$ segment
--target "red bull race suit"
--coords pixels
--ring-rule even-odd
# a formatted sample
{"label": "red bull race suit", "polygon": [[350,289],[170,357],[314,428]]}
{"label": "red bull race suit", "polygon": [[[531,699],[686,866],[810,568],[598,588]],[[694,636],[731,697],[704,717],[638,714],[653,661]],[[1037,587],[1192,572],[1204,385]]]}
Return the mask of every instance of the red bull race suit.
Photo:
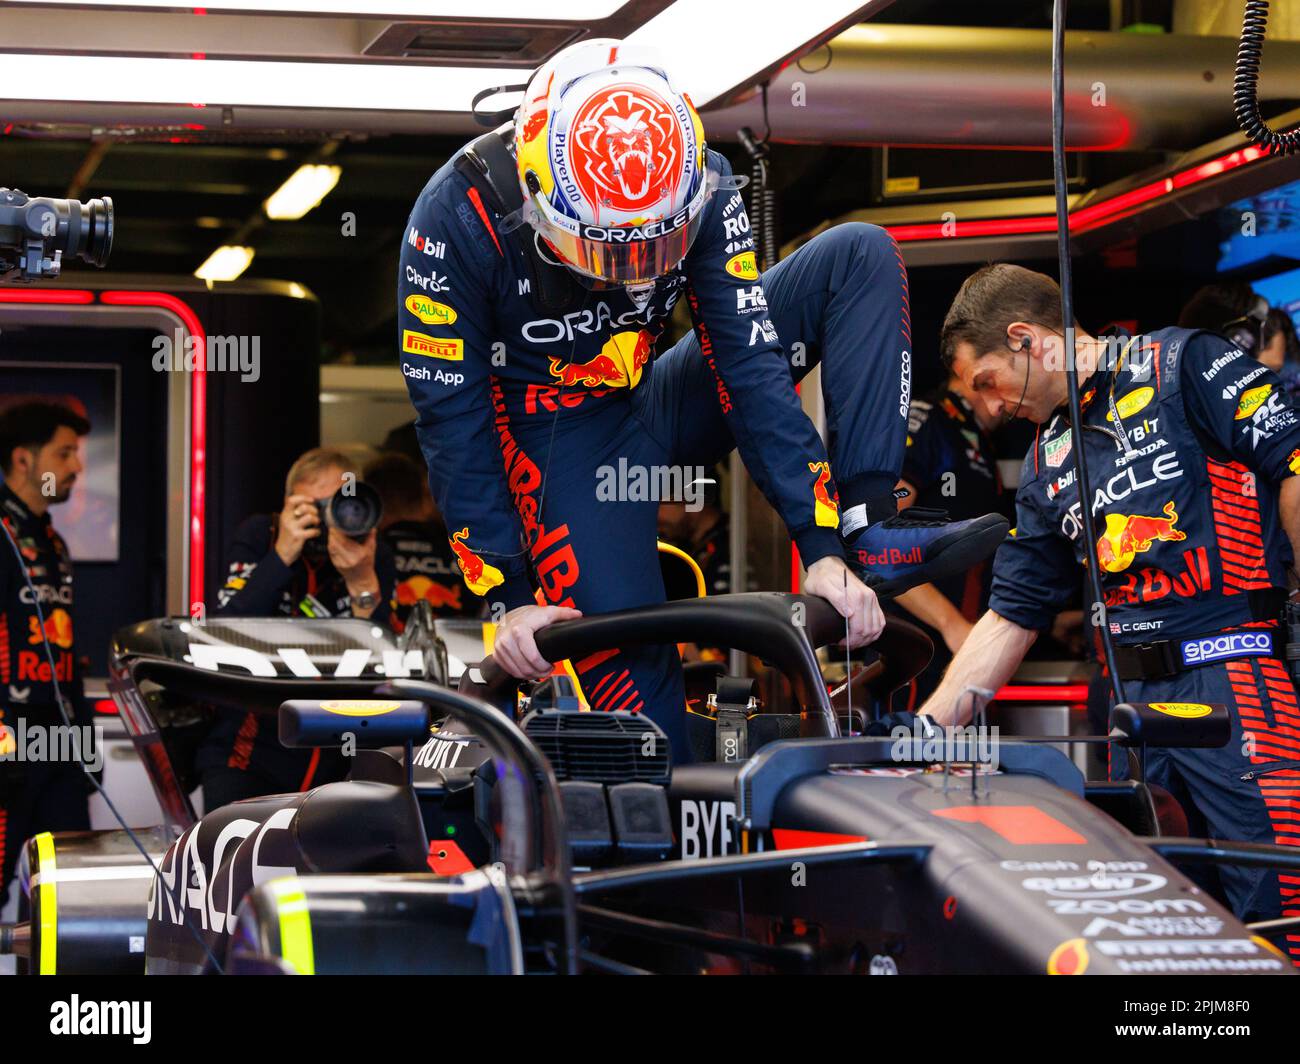
{"label": "red bull race suit", "polygon": [[[73,622],[73,566],[66,543],[54,529],[49,514],[37,516],[9,487],[0,483],[0,518],[17,544],[26,569],[26,580],[8,543],[0,543],[0,705],[0,907],[19,852],[28,838],[42,831],[88,830],[88,782],[78,761],[32,759],[28,729],[62,725],[53,681],[56,677],[74,725],[90,726],[90,713],[81,692],[81,679],[76,657]],[[44,644],[47,637],[55,661],[52,673]],[[33,590],[44,617],[43,627],[33,600]],[[46,741],[41,747],[53,749],[54,743]]]}
{"label": "red bull race suit", "polygon": [[[1017,496],[1017,528],[996,555],[990,609],[1025,628],[1042,630],[1075,593],[1079,563],[1095,559],[1100,569],[1107,619],[1126,699],[1157,704],[1174,716],[1204,713],[1209,703],[1227,704],[1233,720],[1232,740],[1222,749],[1151,750],[1147,756],[1148,779],[1178,797],[1193,828],[1214,837],[1300,846],[1300,706],[1287,666],[1279,618],[1294,552],[1279,518],[1280,483],[1300,472],[1300,416],[1274,374],[1215,334],[1172,328],[1126,341],[1113,369],[1098,372],[1084,386],[1084,439],[1099,542],[1085,544],[1072,450],[1079,445],[1063,413],[1041,428],[1025,463]],[[1259,869],[1223,868],[1222,886],[1235,911],[1246,920],[1300,914],[1300,876]],[[1292,956],[1300,959],[1300,936],[1287,936]]]}
{"label": "red bull race suit", "polygon": [[[657,502],[670,496],[673,469],[710,466],[738,446],[748,470],[786,523],[806,565],[841,552],[838,498],[889,496],[902,460],[910,389],[910,342],[905,269],[897,247],[883,229],[854,223],[828,230],[760,277],[748,219],[739,192],[719,191],[707,205],[704,225],[683,263],[658,280],[643,303],[621,290],[575,290],[567,307],[542,307],[521,243],[532,231],[502,232],[501,215],[451,160],[431,178],[410,215],[399,267],[399,345],[431,486],[470,590],[508,609],[534,602],[534,580],[545,602],[601,612],[663,601],[664,590],[655,548]],[[688,756],[683,717],[684,693],[675,649],[634,649],[575,663],[587,698],[597,710],[646,710],[668,732],[677,756]],[[825,448],[791,385],[820,363],[837,487]],[[685,300],[695,329],[656,359],[656,345],[675,307]]]}

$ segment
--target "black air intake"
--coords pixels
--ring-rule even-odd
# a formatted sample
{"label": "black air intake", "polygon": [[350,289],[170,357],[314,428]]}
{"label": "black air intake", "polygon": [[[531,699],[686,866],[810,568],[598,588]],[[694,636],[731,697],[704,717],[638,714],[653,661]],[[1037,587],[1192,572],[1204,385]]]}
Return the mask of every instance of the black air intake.
{"label": "black air intake", "polygon": [[671,770],[668,741],[663,731],[651,720],[643,715],[621,712],[583,712],[568,710],[538,710],[529,714],[522,723],[523,730],[549,760],[558,780],[581,780],[612,784],[631,782],[667,784]]}

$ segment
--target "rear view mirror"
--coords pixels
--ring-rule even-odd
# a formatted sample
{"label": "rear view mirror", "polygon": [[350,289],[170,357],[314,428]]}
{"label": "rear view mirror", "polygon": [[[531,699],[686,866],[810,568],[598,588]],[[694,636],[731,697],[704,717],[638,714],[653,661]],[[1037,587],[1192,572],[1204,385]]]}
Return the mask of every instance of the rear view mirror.
{"label": "rear view mirror", "polygon": [[431,721],[430,708],[423,702],[374,699],[330,700],[296,699],[284,702],[279,708],[279,737],[282,744],[290,748],[341,747],[348,735],[358,748],[378,748],[427,738]]}
{"label": "rear view mirror", "polygon": [[1109,725],[1111,738],[1126,747],[1207,748],[1223,748],[1230,740],[1232,723],[1225,705],[1182,702],[1161,702],[1141,703],[1119,703],[1110,710]]}

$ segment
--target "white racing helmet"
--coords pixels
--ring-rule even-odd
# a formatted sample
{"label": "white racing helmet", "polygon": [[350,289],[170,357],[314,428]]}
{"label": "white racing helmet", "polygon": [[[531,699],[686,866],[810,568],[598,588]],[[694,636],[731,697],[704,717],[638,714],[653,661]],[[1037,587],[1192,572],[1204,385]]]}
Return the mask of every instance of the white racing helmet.
{"label": "white racing helmet", "polygon": [[586,281],[642,286],[674,268],[686,255],[702,223],[708,198],[723,184],[739,187],[709,166],[701,122],[689,97],[674,86],[656,49],[597,38],[565,49],[534,73],[515,119],[516,163],[525,201],[513,225],[529,224],[555,257]]}

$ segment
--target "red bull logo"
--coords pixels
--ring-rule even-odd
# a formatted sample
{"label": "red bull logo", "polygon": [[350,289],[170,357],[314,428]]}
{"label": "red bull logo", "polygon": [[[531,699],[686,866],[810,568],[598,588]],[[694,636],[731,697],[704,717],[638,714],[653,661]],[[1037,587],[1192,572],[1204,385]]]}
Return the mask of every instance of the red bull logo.
{"label": "red bull logo", "polygon": [[29,644],[41,644],[45,638],[54,646],[64,649],[71,649],[73,642],[73,630],[71,618],[67,611],[61,608],[54,608],[46,618],[43,629],[34,615],[29,617]]}
{"label": "red bull logo", "polygon": [[449,542],[452,550],[456,555],[467,585],[475,594],[484,595],[490,589],[503,583],[505,578],[498,569],[486,563],[465,544],[469,531],[466,527],[458,532],[454,533]]}
{"label": "red bull logo", "polygon": [[462,607],[460,587],[446,585],[435,582],[423,575],[415,575],[398,583],[395,590],[395,597],[399,606],[410,608],[420,601],[427,601],[437,610],[448,610],[459,611]]}
{"label": "red bull logo", "polygon": [[1128,569],[1137,554],[1149,550],[1154,542],[1178,542],[1186,539],[1186,534],[1177,528],[1178,515],[1171,500],[1163,508],[1164,517],[1106,514],[1106,528],[1099,540],[1097,548],[1098,562],[1103,571],[1115,573]]}
{"label": "red bull logo", "polygon": [[651,352],[651,339],[649,331],[641,330],[637,332],[627,331],[614,334],[603,346],[600,354],[585,363],[564,363],[553,356],[550,360],[550,374],[567,387],[583,386],[587,388],[608,387],[636,387],[649,360]]}
{"label": "red bull logo", "polygon": [[817,526],[835,528],[839,527],[838,493],[831,495],[828,490],[831,478],[829,464],[825,462],[808,463],[810,472],[818,474],[813,486],[815,506],[815,522]]}

